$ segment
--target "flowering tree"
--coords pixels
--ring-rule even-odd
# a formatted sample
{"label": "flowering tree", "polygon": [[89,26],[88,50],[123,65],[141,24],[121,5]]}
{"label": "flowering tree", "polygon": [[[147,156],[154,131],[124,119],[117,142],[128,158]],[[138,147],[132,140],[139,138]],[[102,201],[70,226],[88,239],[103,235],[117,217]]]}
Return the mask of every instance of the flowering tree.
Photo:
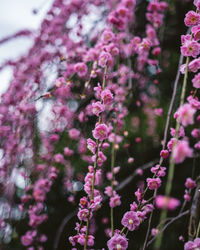
{"label": "flowering tree", "polygon": [[[150,1],[122,0],[84,0],[54,0],[38,31],[34,32],[25,30],[1,40],[1,44],[21,36],[26,36],[33,40],[33,45],[27,54],[14,61],[8,60],[0,68],[11,67],[13,71],[13,76],[8,89],[2,96],[0,106],[0,130],[1,144],[0,181],[1,185],[0,234],[2,248],[9,249],[105,249],[114,250],[137,249],[169,249],[173,243],[174,249],[200,249],[200,213],[199,178],[200,122],[200,102],[198,98],[200,85],[200,61],[198,57],[200,53],[200,1],[196,0],[185,3],[154,0]],[[181,21],[178,15],[181,8]]]}

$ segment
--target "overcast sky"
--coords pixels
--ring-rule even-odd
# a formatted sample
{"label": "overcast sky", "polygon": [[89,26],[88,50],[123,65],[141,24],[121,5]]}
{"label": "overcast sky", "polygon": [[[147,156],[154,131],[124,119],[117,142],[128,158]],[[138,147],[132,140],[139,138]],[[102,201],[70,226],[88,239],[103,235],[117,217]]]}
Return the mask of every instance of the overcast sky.
{"label": "overcast sky", "polygon": [[[37,29],[40,25],[41,21],[43,18],[46,12],[52,4],[53,0],[0,0],[0,39],[1,39],[16,32],[26,28],[31,29]],[[7,59],[11,58],[15,58],[25,53],[31,45],[31,40],[24,38],[18,38],[4,44],[0,46],[0,64]],[[0,72],[0,95],[6,91],[11,75],[11,69],[7,68]],[[32,9],[41,9],[37,15],[32,14]]]}

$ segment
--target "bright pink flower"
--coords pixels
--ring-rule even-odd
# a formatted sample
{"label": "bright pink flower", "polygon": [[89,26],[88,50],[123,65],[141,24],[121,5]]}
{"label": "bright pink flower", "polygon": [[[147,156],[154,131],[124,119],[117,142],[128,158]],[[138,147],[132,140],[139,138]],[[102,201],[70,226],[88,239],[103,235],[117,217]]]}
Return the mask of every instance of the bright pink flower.
{"label": "bright pink flower", "polygon": [[199,55],[200,50],[200,46],[198,42],[192,39],[190,35],[182,35],[181,38],[182,44],[181,49],[181,53],[186,57],[191,56],[195,58],[198,54]]}
{"label": "bright pink flower", "polygon": [[28,246],[32,244],[34,236],[33,238],[33,236],[31,231],[27,231],[26,234],[21,237],[21,242],[23,246]]}
{"label": "bright pink flower", "polygon": [[126,227],[131,231],[133,231],[138,228],[139,224],[140,224],[140,220],[137,214],[137,212],[131,211],[127,212],[126,212],[123,217],[121,223],[122,225]]}
{"label": "bright pink flower", "polygon": [[[80,209],[77,216],[78,216],[79,220],[87,221],[89,213],[89,210],[87,209]],[[92,213],[90,213],[90,219],[92,217]]]}
{"label": "bright pink flower", "polygon": [[191,31],[192,31],[194,39],[197,41],[199,41],[200,39],[200,25],[192,27]]}
{"label": "bright pink flower", "polygon": [[194,241],[190,241],[186,242],[184,246],[184,250],[196,250],[200,249],[200,238],[196,238]]}
{"label": "bright pink flower", "polygon": [[102,113],[105,109],[104,104],[103,106],[99,100],[98,102],[92,103],[92,110],[93,114],[96,114],[94,115],[99,116],[101,112]]}
{"label": "bright pink flower", "polygon": [[193,155],[193,151],[189,146],[189,144],[187,140],[179,140],[176,144],[173,149],[173,156],[176,164],[181,163],[185,160],[186,157],[192,157]]}
{"label": "bright pink flower", "polygon": [[196,185],[195,181],[190,178],[187,178],[185,183],[185,187],[189,189],[194,189],[192,188],[196,187]]}
{"label": "bright pink flower", "polygon": [[[97,162],[98,166],[102,166],[103,164],[107,159],[107,157],[102,153],[104,152],[99,151],[98,153],[98,157]],[[95,163],[96,157],[96,155],[92,156],[93,163],[94,161]]]}
{"label": "bright pink flower", "polygon": [[177,111],[174,116],[184,127],[194,123],[194,115],[196,111],[190,104],[186,103],[187,104],[184,104],[180,107],[179,108]]}
{"label": "bright pink flower", "polygon": [[158,195],[157,197],[156,195],[155,202],[156,206],[160,209],[163,209],[174,210],[180,205],[180,201],[178,199],[170,197],[167,197],[162,195]]}
{"label": "bright pink flower", "polygon": [[189,26],[194,26],[200,23],[200,15],[197,13],[191,10],[191,11],[188,12],[185,17],[184,21],[186,26],[191,27]]}
{"label": "bright pink flower", "polygon": [[113,95],[109,89],[106,89],[102,91],[101,94],[101,99],[103,100],[103,104],[107,106],[112,104],[113,102]]}
{"label": "bright pink flower", "polygon": [[74,68],[79,77],[82,77],[86,75],[87,73],[87,71],[88,69],[86,64],[82,62],[78,63],[77,63]]}
{"label": "bright pink flower", "polygon": [[164,157],[164,159],[169,157],[169,154],[168,150],[161,150],[160,155],[163,159]]}
{"label": "bright pink flower", "polygon": [[161,184],[161,182],[160,178],[147,178],[147,184],[150,190],[153,190],[159,188]]}
{"label": "bright pink flower", "polygon": [[200,87],[200,73],[196,74],[192,80],[193,86],[195,88],[199,89]]}
{"label": "bright pink flower", "polygon": [[108,249],[111,250],[126,250],[128,246],[128,242],[125,236],[121,235],[122,234],[115,233],[113,237],[107,242]]}
{"label": "bright pink flower", "polygon": [[108,137],[108,130],[109,132],[107,125],[103,123],[101,124],[96,124],[95,129],[92,131],[93,135],[94,138],[97,139],[102,140],[100,141],[107,139]]}

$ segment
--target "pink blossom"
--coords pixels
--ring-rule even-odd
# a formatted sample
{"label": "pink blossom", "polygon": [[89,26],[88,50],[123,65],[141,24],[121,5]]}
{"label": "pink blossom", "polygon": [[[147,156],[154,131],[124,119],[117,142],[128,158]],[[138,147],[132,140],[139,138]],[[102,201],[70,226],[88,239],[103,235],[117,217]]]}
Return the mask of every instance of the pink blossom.
{"label": "pink blossom", "polygon": [[64,150],[64,155],[66,156],[70,156],[74,154],[74,151],[70,149],[67,147],[65,147]]}
{"label": "pink blossom", "polygon": [[194,241],[190,241],[186,242],[184,246],[184,250],[196,250],[200,249],[200,238],[196,238]]}
{"label": "pink blossom", "polygon": [[151,172],[155,174],[156,172],[156,176],[159,177],[164,177],[166,173],[165,174],[166,167],[163,167],[158,164],[156,166],[151,168]]}
{"label": "pink blossom", "polygon": [[200,73],[196,74],[192,80],[193,86],[195,88],[199,89],[200,87]]}
{"label": "pink blossom", "polygon": [[185,201],[190,202],[191,198],[190,194],[189,194],[188,190],[185,190],[185,192],[184,197]]}
{"label": "pink blossom", "polygon": [[[80,209],[77,216],[78,216],[79,220],[87,221],[89,213],[89,210],[87,209]],[[90,213],[90,219],[92,217],[92,213]]]}
{"label": "pink blossom", "polygon": [[107,106],[111,105],[113,102],[113,95],[109,89],[106,89],[102,91],[101,94],[101,99],[103,100],[103,104]]}
{"label": "pink blossom", "polygon": [[189,26],[194,26],[200,23],[200,15],[197,13],[193,11],[189,11],[186,15],[184,21],[186,26],[191,27]]}
{"label": "pink blossom", "polygon": [[199,68],[200,70],[200,58],[198,58],[193,60],[189,63],[188,67],[189,71],[194,72],[194,73],[198,71]]}
{"label": "pink blossom", "polygon": [[175,115],[175,117],[184,127],[194,123],[194,115],[196,111],[190,104],[186,103],[187,104],[184,104],[180,107],[179,108],[175,114],[174,117]]}
{"label": "pink blossom", "polygon": [[192,157],[193,155],[193,151],[189,146],[189,144],[187,140],[179,140],[176,144],[173,149],[173,156],[176,164],[181,163],[185,160],[186,157]]}
{"label": "pink blossom", "polygon": [[160,155],[163,159],[164,157],[164,159],[169,157],[169,154],[168,150],[161,150]]}
{"label": "pink blossom", "polygon": [[196,185],[195,181],[190,178],[187,178],[185,183],[185,187],[189,189],[194,189],[192,188],[196,187]]}
{"label": "pink blossom", "polygon": [[[103,164],[103,162],[105,162],[107,158],[103,153],[104,152],[99,151],[98,154],[97,162],[98,166],[102,166]],[[93,163],[94,162],[96,161],[96,155],[92,156]]]}
{"label": "pink blossom", "polygon": [[155,202],[156,206],[160,209],[163,209],[174,210],[180,205],[180,201],[178,199],[171,197],[167,197],[162,195],[158,195],[157,197],[156,195]]}
{"label": "pink blossom", "polygon": [[156,108],[158,109],[154,109],[154,113],[158,116],[162,116],[163,112],[163,109],[161,108]]}
{"label": "pink blossom", "polygon": [[173,148],[177,141],[177,139],[175,138],[171,138],[167,145],[169,151],[171,152]]}
{"label": "pink blossom", "polygon": [[137,214],[137,212],[131,211],[127,212],[126,212],[123,217],[121,223],[122,225],[126,227],[131,231],[133,231],[138,228],[139,224],[140,224],[140,220]]}
{"label": "pink blossom", "polygon": [[150,190],[153,190],[159,188],[161,184],[161,182],[160,178],[147,178],[147,184]]}
{"label": "pink blossom", "polygon": [[69,136],[71,139],[78,140],[80,135],[80,131],[74,128],[73,128],[69,130]]}
{"label": "pink blossom", "polygon": [[120,196],[118,194],[114,193],[114,196],[110,198],[109,206],[113,208],[117,206],[120,206],[121,204]]}
{"label": "pink blossom", "polygon": [[190,35],[182,35],[181,38],[182,44],[181,49],[181,53],[186,57],[191,56],[195,58],[198,54],[199,55],[200,50],[200,46],[197,41],[196,42],[193,38],[192,40]]}
{"label": "pink blossom", "polygon": [[74,68],[79,77],[82,77],[86,75],[87,73],[87,71],[88,69],[86,64],[82,62],[78,63],[77,63]]}
{"label": "pink blossom", "polygon": [[106,124],[102,123],[103,124],[96,124],[95,129],[92,131],[93,135],[94,138],[97,139],[102,140],[100,141],[107,139],[108,135],[108,128]]}
{"label": "pink blossom", "polygon": [[128,242],[125,236],[121,235],[122,234],[115,233],[113,237],[107,242],[108,249],[111,250],[126,250],[128,246]]}
{"label": "pink blossom", "polygon": [[200,141],[198,141],[194,146],[195,149],[200,150]]}
{"label": "pink blossom", "polygon": [[200,0],[194,0],[193,2],[196,7],[197,7],[198,11],[200,10]]}
{"label": "pink blossom", "polygon": [[196,128],[192,130],[191,134],[194,138],[198,139],[196,138],[200,138],[200,129],[196,129]]}
{"label": "pink blossom", "polygon": [[198,41],[200,40],[200,25],[198,25],[193,27],[192,28],[191,30],[193,34],[195,40]]}
{"label": "pink blossom", "polygon": [[129,157],[128,160],[129,165],[130,164],[134,162],[134,158],[133,157]]}
{"label": "pink blossom", "polygon": [[115,36],[115,35],[110,29],[106,29],[106,31],[105,29],[102,35],[102,38],[103,42],[107,43],[113,41]]}
{"label": "pink blossom", "polygon": [[87,139],[87,147],[94,155],[96,151],[96,146],[97,146],[95,142],[91,139],[89,139],[91,138]]}
{"label": "pink blossom", "polygon": [[92,103],[92,110],[93,114],[96,114],[94,115],[99,116],[101,112],[102,113],[105,109],[104,104],[103,106],[99,100],[98,102]]}
{"label": "pink blossom", "polygon": [[[85,238],[86,238],[85,234],[79,234],[77,242],[81,245],[84,246],[85,242]],[[92,235],[88,235],[87,247],[88,246],[93,246],[94,244],[94,236]]]}
{"label": "pink blossom", "polygon": [[99,65],[103,68],[105,68],[107,64],[111,65],[113,61],[112,58],[111,54],[107,52],[103,51],[103,53],[102,51],[99,57]]}

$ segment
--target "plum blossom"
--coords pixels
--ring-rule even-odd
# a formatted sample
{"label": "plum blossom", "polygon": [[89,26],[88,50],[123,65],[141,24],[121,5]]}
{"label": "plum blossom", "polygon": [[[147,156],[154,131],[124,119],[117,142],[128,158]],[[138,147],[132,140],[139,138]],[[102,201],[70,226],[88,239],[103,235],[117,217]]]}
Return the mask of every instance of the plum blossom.
{"label": "plum blossom", "polygon": [[187,104],[184,104],[180,107],[179,108],[175,114],[174,116],[184,127],[194,123],[194,115],[196,111],[190,104],[186,103]]}
{"label": "plum blossom", "polygon": [[113,237],[107,242],[107,245],[109,250],[126,250],[128,246],[128,242],[127,238],[123,235],[118,234],[120,233],[115,233]]}
{"label": "plum blossom", "polygon": [[121,223],[123,226],[127,227],[129,231],[134,231],[139,226],[140,222],[140,220],[137,214],[137,212],[131,211],[127,212],[126,212],[123,217]]}
{"label": "plum blossom", "polygon": [[193,155],[193,151],[189,146],[189,144],[187,140],[179,140],[176,144],[175,146],[174,144],[172,155],[173,153],[174,160],[176,164],[181,163],[185,160],[186,157],[192,157]]}

